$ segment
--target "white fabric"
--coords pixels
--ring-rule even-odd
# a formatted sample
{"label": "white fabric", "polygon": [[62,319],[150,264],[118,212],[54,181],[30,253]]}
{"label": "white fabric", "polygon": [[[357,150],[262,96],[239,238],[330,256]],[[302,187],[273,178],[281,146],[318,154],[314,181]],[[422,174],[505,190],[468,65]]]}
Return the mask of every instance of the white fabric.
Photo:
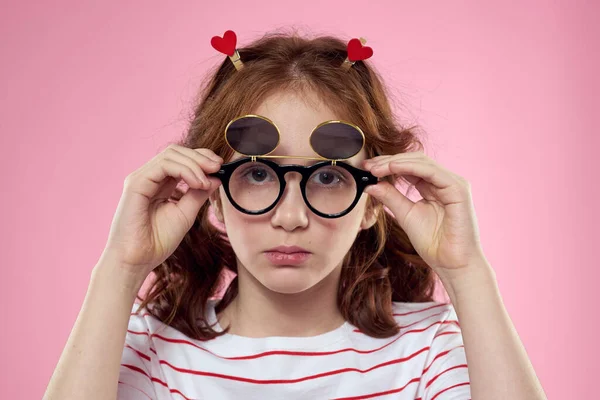
{"label": "white fabric", "polygon": [[[229,334],[207,341],[193,340],[171,327],[164,324],[143,310],[139,315],[131,315],[122,358],[118,399],[338,399],[343,398],[378,399],[461,400],[470,399],[469,379],[462,337],[454,308],[450,304],[434,303],[405,303],[393,302],[394,317],[401,327],[400,333],[393,337],[382,339],[372,338],[358,331],[356,327],[347,322],[335,330],[314,337],[284,337],[250,338]],[[214,307],[218,299],[211,299],[208,304],[208,323],[217,322]],[[137,302],[132,309],[132,313],[138,310]],[[217,324],[216,330],[221,331],[222,327]]]}

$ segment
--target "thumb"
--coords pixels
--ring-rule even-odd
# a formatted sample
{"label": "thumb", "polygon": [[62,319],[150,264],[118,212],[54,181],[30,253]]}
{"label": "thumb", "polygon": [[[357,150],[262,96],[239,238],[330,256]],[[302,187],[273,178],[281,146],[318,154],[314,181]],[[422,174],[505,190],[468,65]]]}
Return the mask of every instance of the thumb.
{"label": "thumb", "polygon": [[207,189],[195,189],[190,187],[177,203],[177,206],[187,218],[188,221],[193,221],[196,217],[201,207],[212,193],[221,185],[221,181],[217,178],[213,178],[209,177],[210,187]]}
{"label": "thumb", "polygon": [[404,221],[406,216],[413,206],[414,202],[401,193],[397,188],[387,181],[383,180],[374,185],[370,185],[365,188],[365,192],[381,202],[393,213],[398,222]]}

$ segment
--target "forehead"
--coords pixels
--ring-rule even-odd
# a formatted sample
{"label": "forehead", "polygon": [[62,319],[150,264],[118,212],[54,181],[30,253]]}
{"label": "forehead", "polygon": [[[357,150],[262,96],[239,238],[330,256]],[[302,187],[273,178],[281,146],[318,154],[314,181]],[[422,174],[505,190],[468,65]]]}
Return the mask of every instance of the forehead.
{"label": "forehead", "polygon": [[331,120],[338,120],[341,118],[323,102],[314,92],[310,91],[294,92],[295,91],[276,92],[265,98],[254,111],[253,113],[269,118],[275,123],[281,132],[282,136],[281,140],[283,145],[284,140],[292,142],[307,142],[309,136],[312,130],[318,125],[323,122]]}

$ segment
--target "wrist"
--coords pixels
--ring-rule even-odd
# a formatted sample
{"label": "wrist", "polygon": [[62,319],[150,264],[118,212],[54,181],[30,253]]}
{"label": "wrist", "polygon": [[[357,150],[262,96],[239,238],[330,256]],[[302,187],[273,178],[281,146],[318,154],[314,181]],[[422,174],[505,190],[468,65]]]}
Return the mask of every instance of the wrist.
{"label": "wrist", "polygon": [[441,271],[438,275],[452,302],[456,303],[459,296],[471,293],[477,293],[481,294],[483,290],[486,294],[491,290],[497,290],[497,282],[495,272],[487,260],[482,259],[466,267],[455,270]]}
{"label": "wrist", "polygon": [[147,275],[133,270],[125,265],[119,260],[107,255],[103,254],[94,267],[92,271],[92,280],[101,280],[109,283],[115,289],[130,295],[135,299],[145,280]]}

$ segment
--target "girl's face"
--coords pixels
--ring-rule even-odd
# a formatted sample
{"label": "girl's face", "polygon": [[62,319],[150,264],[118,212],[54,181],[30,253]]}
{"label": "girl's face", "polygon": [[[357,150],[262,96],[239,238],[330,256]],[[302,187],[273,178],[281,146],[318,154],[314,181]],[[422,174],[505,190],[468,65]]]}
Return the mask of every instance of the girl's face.
{"label": "girl's face", "polygon": [[[286,186],[282,197],[273,210],[261,215],[247,215],[235,209],[229,201],[221,185],[219,192],[221,208],[215,206],[215,214],[224,225],[232,247],[237,257],[238,269],[244,268],[258,281],[268,289],[283,294],[299,293],[309,289],[333,273],[339,276],[342,260],[351,247],[359,231],[370,227],[376,221],[372,213],[365,213],[367,194],[363,194],[355,208],[348,214],[339,218],[330,219],[319,217],[308,208],[303,200],[299,184],[301,176],[295,172],[286,173]],[[288,92],[271,95],[252,113],[267,117],[279,127],[281,134],[279,145],[271,155],[286,155],[319,157],[310,147],[309,135],[316,126],[324,121],[340,119],[312,92],[309,97],[312,106],[293,93]],[[266,251],[279,246],[298,246],[311,253],[302,263],[282,265],[277,255]],[[281,164],[310,165],[318,161],[288,158],[271,159]],[[346,162],[360,169],[366,154],[364,149]],[[231,161],[244,157],[236,152]]]}

